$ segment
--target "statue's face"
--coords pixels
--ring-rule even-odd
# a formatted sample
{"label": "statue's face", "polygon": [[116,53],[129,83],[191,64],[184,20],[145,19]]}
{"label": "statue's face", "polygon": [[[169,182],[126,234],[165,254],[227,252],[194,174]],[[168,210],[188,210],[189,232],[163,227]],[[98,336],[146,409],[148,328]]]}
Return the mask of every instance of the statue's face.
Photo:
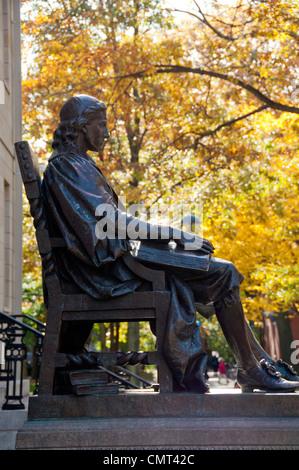
{"label": "statue's face", "polygon": [[84,128],[83,132],[85,137],[86,146],[88,150],[102,152],[105,145],[106,141],[109,137],[109,133],[107,127],[107,118],[105,110],[99,112],[96,116],[92,116],[87,124]]}

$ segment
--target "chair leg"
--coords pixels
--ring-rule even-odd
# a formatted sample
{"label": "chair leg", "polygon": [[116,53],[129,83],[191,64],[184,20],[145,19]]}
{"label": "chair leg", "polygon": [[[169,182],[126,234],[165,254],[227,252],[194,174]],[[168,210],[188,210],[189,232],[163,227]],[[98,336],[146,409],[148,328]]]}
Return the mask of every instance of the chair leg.
{"label": "chair leg", "polygon": [[158,375],[158,381],[160,385],[160,393],[173,393],[173,375],[165,359],[163,352],[163,343],[165,335],[167,318],[168,303],[164,302],[160,305],[156,307],[156,329],[157,345],[157,349],[159,354]]}
{"label": "chair leg", "polygon": [[47,314],[47,323],[43,347],[43,351],[41,360],[41,364],[39,380],[39,395],[52,395],[53,391],[54,377],[55,373],[56,359],[56,354],[58,350],[59,336],[60,332],[61,320],[61,312],[57,311],[57,305],[55,309],[53,305],[53,308],[49,307]]}
{"label": "chair leg", "polygon": [[[44,395],[52,395],[56,363],[56,355],[58,351],[61,326],[61,320],[63,308],[62,301],[55,295],[55,306],[53,297],[47,313],[47,324],[43,347],[39,381],[39,394]],[[165,359],[163,352],[163,344],[166,328],[168,306],[168,302],[161,299],[161,301],[156,307],[156,331],[157,343],[158,365],[158,379],[160,386],[160,393],[169,393],[173,392],[173,378],[172,373]]]}

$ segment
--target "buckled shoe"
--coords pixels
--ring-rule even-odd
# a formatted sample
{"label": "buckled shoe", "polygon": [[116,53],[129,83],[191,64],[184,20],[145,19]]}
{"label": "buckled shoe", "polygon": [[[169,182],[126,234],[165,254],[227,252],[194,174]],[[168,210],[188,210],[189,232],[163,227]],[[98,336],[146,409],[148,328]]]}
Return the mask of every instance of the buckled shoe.
{"label": "buckled shoe", "polygon": [[290,381],[283,378],[280,372],[276,370],[275,365],[271,364],[265,360],[260,361],[261,368],[257,368],[251,374],[241,369],[238,370],[237,381],[240,386],[243,393],[250,393],[256,390],[261,390],[266,392],[275,393],[287,393],[294,392],[299,389],[299,381]]}
{"label": "buckled shoe", "polygon": [[295,381],[299,382],[299,376],[292,366],[285,362],[280,359],[273,364],[276,370],[281,373],[281,376],[285,379],[291,381]]}

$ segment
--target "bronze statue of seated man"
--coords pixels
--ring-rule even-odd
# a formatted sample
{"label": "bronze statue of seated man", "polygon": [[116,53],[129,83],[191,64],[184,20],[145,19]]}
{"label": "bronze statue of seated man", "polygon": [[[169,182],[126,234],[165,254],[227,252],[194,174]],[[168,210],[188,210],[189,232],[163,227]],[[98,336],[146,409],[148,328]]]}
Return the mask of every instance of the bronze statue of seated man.
{"label": "bronze statue of seated man", "polygon": [[[109,134],[107,128],[106,105],[95,98],[85,95],[69,98],[60,110],[60,122],[54,133],[53,152],[44,173],[42,184],[42,196],[47,212],[51,235],[63,237],[66,243],[57,260],[60,275],[94,298],[105,299],[142,289],[144,281],[131,272],[122,259],[122,255],[132,249],[129,237],[118,236],[117,228],[115,237],[99,237],[97,233],[98,218],[95,213],[99,205],[108,205],[112,212],[118,228],[120,220],[124,226],[132,221],[132,217],[126,213],[114,191],[87,151],[102,151]],[[167,289],[171,292],[170,306],[167,312],[167,329],[163,346],[163,351],[174,377],[175,390],[204,393],[210,389],[204,379],[204,373],[207,356],[203,348],[196,320],[196,303],[207,304],[213,302],[217,318],[238,365],[238,382],[243,391],[263,390],[277,392],[287,392],[299,389],[299,378],[287,364],[275,362],[270,358],[258,343],[245,319],[239,294],[239,286],[244,278],[231,262],[211,257],[208,271],[197,271],[187,277],[172,267],[166,270]],[[91,324],[69,325],[62,335],[62,348],[66,352],[75,354],[82,349],[90,333]],[[164,243],[173,240],[182,247],[190,242],[189,234],[168,226],[169,239],[162,236],[163,226],[140,221],[141,244],[153,230],[158,234],[155,244]],[[209,241],[193,235],[192,244],[202,254],[213,254],[214,248]]]}

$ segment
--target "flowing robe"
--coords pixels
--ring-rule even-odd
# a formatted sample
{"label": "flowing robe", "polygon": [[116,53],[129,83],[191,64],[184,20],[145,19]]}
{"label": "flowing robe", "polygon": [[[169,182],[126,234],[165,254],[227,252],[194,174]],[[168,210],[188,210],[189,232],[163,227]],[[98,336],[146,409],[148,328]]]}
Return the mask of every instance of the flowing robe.
{"label": "flowing robe", "polygon": [[[103,174],[88,154],[78,147],[70,146],[52,154],[44,173],[41,187],[43,200],[46,209],[50,232],[53,237],[63,237],[67,247],[56,249],[56,261],[61,278],[68,284],[75,284],[79,289],[95,298],[103,300],[146,288],[146,282],[131,272],[122,259],[122,255],[131,250],[129,239],[116,237],[99,239],[96,228],[99,218],[95,215],[99,205],[105,204],[112,208],[116,221],[124,217],[124,208],[119,208],[119,200]],[[209,271],[195,274],[187,279],[170,269],[166,273],[167,288],[171,293],[171,299],[167,317],[167,329],[163,344],[164,353],[177,383],[181,384],[190,371],[194,371],[195,364],[205,356],[196,319],[196,302],[204,304],[220,300],[233,301],[233,288],[238,287],[243,278],[232,263],[212,258]],[[130,215],[125,217],[128,224],[132,219]],[[146,230],[150,230],[152,224],[146,224]]]}

